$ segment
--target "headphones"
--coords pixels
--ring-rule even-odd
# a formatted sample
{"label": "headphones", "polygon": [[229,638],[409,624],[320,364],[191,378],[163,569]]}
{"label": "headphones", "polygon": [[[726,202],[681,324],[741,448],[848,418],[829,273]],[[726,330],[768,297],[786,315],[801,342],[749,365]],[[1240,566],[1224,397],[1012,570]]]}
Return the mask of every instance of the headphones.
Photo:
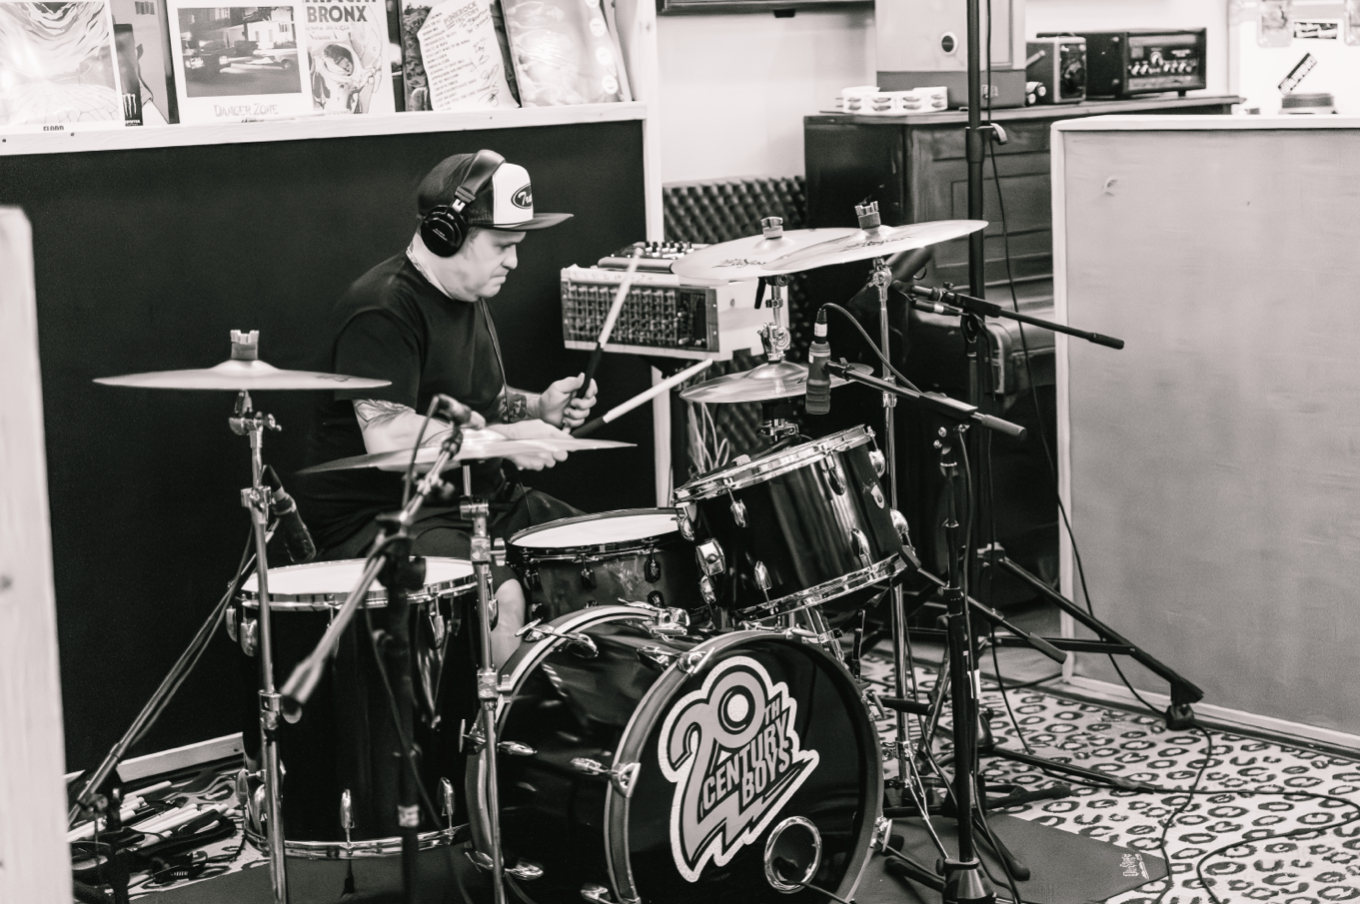
{"label": "headphones", "polygon": [[474,158],[467,173],[454,191],[455,199],[451,204],[436,205],[423,216],[420,226],[420,235],[427,248],[438,257],[450,257],[457,253],[465,241],[470,228],[463,214],[464,209],[471,203],[504,161],[503,157],[493,151],[480,150]]}

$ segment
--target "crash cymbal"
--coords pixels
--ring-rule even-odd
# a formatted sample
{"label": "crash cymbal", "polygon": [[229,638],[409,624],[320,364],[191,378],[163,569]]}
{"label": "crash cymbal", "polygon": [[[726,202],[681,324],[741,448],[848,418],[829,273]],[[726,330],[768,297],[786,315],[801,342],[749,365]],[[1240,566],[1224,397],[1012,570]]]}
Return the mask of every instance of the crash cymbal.
{"label": "crash cymbal", "polygon": [[850,230],[848,235],[832,237],[827,241],[801,248],[771,259],[764,267],[765,275],[793,273],[839,264],[880,257],[887,257],[968,235],[986,227],[988,222],[979,220],[942,220],[898,226],[878,226],[868,229]]}
{"label": "crash cymbal", "polygon": [[376,388],[389,385],[389,381],[318,372],[283,370],[259,360],[241,360],[229,359],[211,368],[149,372],[111,377],[97,378],[93,382],[115,386],[168,389],[249,391],[266,390],[323,390]]}
{"label": "crash cymbal", "polygon": [[709,246],[689,253],[673,262],[671,272],[685,278],[700,279],[744,280],[777,275],[765,266],[772,260],[821,243],[855,234],[858,230],[847,228],[824,228],[782,231],[767,229],[765,234],[747,237]]}
{"label": "crash cymbal", "polygon": [[[736,403],[769,401],[806,395],[809,365],[797,362],[781,361],[760,365],[748,371],[732,373],[703,382],[681,392],[681,397],[688,401],[711,403]],[[832,388],[844,385],[850,381],[840,377],[829,377]],[[856,370],[863,368],[866,373],[871,371],[865,365],[852,365]]]}
{"label": "crash cymbal", "polygon": [[[571,437],[567,435],[529,439],[509,439],[491,429],[465,429],[463,431],[463,444],[452,460],[453,464],[520,454],[579,451],[633,447],[632,443]],[[337,470],[374,467],[383,470],[404,470],[411,461],[411,449],[390,452],[367,454],[340,459],[304,469],[298,473],[314,473]],[[439,454],[439,446],[423,446],[416,455],[416,466],[432,464]]]}

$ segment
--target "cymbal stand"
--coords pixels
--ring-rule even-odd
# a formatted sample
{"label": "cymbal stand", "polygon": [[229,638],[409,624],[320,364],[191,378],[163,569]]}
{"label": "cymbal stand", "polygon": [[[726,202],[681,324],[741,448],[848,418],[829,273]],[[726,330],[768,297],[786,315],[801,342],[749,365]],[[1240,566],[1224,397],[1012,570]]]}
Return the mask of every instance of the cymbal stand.
{"label": "cymbal stand", "polygon": [[488,528],[489,508],[487,501],[473,497],[465,497],[460,504],[460,517],[472,521],[471,554],[477,592],[477,604],[480,645],[480,662],[477,674],[477,692],[482,711],[482,735],[479,755],[482,759],[488,835],[491,850],[487,852],[490,870],[494,904],[505,904],[504,862],[501,841],[496,754],[498,750],[497,718],[500,701],[499,674],[492,656],[492,625],[496,603],[491,584],[491,541]]}
{"label": "cymbal stand", "polygon": [[271,881],[274,904],[285,904],[288,900],[281,800],[278,736],[280,697],[275,688],[273,669],[267,558],[267,527],[273,492],[263,481],[262,447],[264,431],[281,429],[273,417],[253,410],[249,391],[240,390],[229,425],[233,433],[250,438],[252,477],[251,486],[241,491],[241,504],[250,511],[255,541],[259,610],[257,620],[260,673],[260,720],[263,778],[266,800],[266,836],[268,841]]}
{"label": "cymbal stand", "polygon": [[[773,314],[772,322],[764,324],[758,331],[765,351],[768,364],[777,364],[783,361],[792,342],[791,332],[785,323],[785,306],[781,294],[792,278],[784,274],[763,279],[770,289],[769,305]],[[799,429],[798,424],[785,416],[791,413],[792,407],[786,399],[762,403],[762,419],[757,431],[772,442],[796,435]],[[771,234],[767,225],[766,236]],[[779,218],[766,218],[773,221]]]}

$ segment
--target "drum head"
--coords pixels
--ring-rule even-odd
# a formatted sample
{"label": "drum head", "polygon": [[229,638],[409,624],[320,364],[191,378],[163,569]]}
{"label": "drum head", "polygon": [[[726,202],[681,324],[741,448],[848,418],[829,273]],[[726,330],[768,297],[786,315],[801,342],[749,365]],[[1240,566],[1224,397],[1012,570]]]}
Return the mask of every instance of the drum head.
{"label": "drum head", "polygon": [[[849,898],[868,855],[868,844],[882,791],[878,741],[855,687],[841,666],[816,647],[767,635],[745,632],[706,643],[713,651],[702,668],[677,683],[661,682],[641,710],[619,759],[640,762],[633,794],[610,814],[615,869],[627,860],[627,874],[614,877],[646,902],[725,902],[788,901],[787,892],[774,889],[769,879],[778,847],[771,839],[792,817],[811,823],[820,848],[812,884]],[[633,736],[646,723],[645,739],[637,750]]]}
{"label": "drum head", "polygon": [[[269,569],[268,580],[271,604],[303,603],[342,604],[365,571],[366,559],[353,559],[314,563]],[[424,591],[411,594],[415,597],[435,595],[463,584],[471,584],[473,577],[473,567],[468,560],[439,557],[427,557]],[[253,573],[242,583],[241,590],[243,599],[254,600],[258,598],[258,576]],[[375,580],[366,597],[370,603],[385,601],[386,589]]]}
{"label": "drum head", "polygon": [[629,545],[678,533],[674,509],[647,509],[643,510],[627,510],[563,519],[527,529],[516,534],[510,541],[511,545],[531,550],[586,548]]}

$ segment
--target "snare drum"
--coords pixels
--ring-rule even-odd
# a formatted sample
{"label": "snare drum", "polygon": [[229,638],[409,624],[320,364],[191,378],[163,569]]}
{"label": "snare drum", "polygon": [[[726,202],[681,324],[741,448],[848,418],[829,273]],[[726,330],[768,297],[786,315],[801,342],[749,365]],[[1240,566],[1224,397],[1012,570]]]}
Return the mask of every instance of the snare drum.
{"label": "snare drum", "polygon": [[[399,828],[396,819],[400,765],[388,702],[375,659],[364,614],[359,611],[339,641],[336,654],[296,724],[279,725],[279,756],[286,772],[281,784],[286,855],[316,859],[340,859],[400,852]],[[458,754],[456,698],[475,682],[469,655],[450,655],[464,607],[476,596],[473,569],[468,561],[427,557],[425,587],[408,595],[416,747],[422,751],[422,781],[431,799],[441,800],[441,781],[461,783],[462,767]],[[311,652],[363,573],[365,560],[342,560],[271,569],[268,574],[275,682],[282,685],[297,662]],[[243,583],[240,598],[243,620],[227,625],[248,656],[255,656],[258,582],[253,574]],[[266,850],[263,787],[246,790],[246,834],[259,849]],[[375,630],[387,627],[387,591],[376,581],[365,599]],[[447,842],[452,834],[429,823],[422,811],[422,847]],[[244,731],[258,735],[258,722],[251,722]],[[476,711],[474,700],[464,707],[469,718]],[[445,668],[455,659],[459,668]]]}
{"label": "snare drum", "polygon": [[508,543],[508,557],[527,589],[535,618],[548,620],[591,606],[637,602],[686,610],[697,624],[703,616],[693,545],[681,537],[673,509],[637,509],[568,518],[529,528],[514,535]]}
{"label": "snare drum", "polygon": [[757,620],[820,605],[832,616],[854,610],[906,568],[907,523],[902,515],[888,505],[879,480],[884,466],[871,429],[859,426],[712,472],[685,485],[674,493],[681,533],[695,541],[703,597],[740,620]]}
{"label": "snare drum", "polygon": [[[806,882],[850,899],[867,860],[883,787],[879,742],[853,679],[841,664],[816,647],[772,631],[738,631],[711,637],[676,635],[675,624],[634,608],[601,606],[573,613],[526,633],[525,642],[500,671],[496,762],[500,808],[500,839],[508,876],[523,900],[542,904],[588,901],[744,904],[785,901]],[[483,752],[467,781],[473,840],[481,854],[490,855]]]}

